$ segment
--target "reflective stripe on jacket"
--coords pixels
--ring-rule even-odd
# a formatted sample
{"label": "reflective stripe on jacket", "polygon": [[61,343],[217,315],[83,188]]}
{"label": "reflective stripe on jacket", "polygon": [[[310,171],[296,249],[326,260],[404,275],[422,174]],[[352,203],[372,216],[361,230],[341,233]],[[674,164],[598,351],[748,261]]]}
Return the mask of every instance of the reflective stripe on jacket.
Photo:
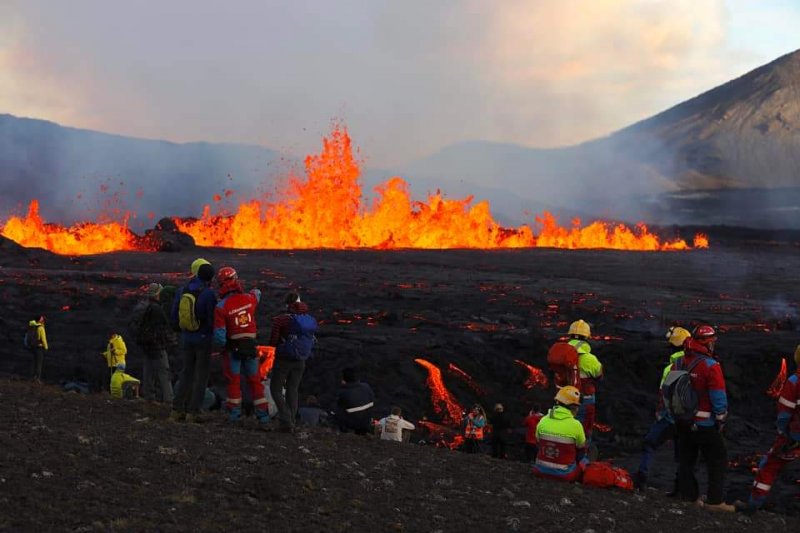
{"label": "reflective stripe on jacket", "polygon": [[583,450],[586,444],[585,434],[582,424],[575,418],[570,410],[561,406],[554,406],[539,422],[536,432],[538,451],[536,462],[538,469],[543,473],[555,475],[565,475],[575,470],[579,457],[583,455]]}
{"label": "reflective stripe on jacket", "polygon": [[469,439],[482,440],[484,437],[484,427],[486,423],[486,419],[481,415],[474,415],[471,413],[466,417],[465,438]]}

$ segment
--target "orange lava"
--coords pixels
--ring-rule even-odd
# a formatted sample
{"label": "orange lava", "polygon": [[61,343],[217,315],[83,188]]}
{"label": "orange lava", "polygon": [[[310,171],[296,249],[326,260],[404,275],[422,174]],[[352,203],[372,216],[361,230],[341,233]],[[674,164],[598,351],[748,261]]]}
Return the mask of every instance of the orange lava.
{"label": "orange lava", "polygon": [[767,389],[766,394],[774,399],[778,398],[787,379],[787,363],[786,358],[782,358],[781,367],[779,372],[776,376],[769,388]]}
{"label": "orange lava", "polygon": [[262,381],[265,380],[274,363],[275,349],[273,346],[257,345],[256,348],[259,359],[258,375]]}
{"label": "orange lava", "polygon": [[528,389],[532,389],[535,387],[546,388],[548,384],[548,378],[542,370],[517,359],[514,362],[526,369],[530,374],[525,383],[525,387]]}
{"label": "orange lava", "polygon": [[431,399],[435,412],[441,416],[444,423],[456,424],[460,424],[462,417],[463,409],[444,384],[442,378],[441,370],[437,366],[424,359],[418,358],[413,361],[428,369],[428,377],[426,382],[431,392]]}
{"label": "orange lava", "polygon": [[94,223],[90,222],[78,224],[68,227],[44,223],[39,214],[39,202],[32,199],[26,217],[11,216],[0,230],[0,234],[26,247],[43,248],[61,255],[87,255],[105,253],[116,251],[142,249],[133,233],[127,228],[127,217],[120,223],[116,222]]}
{"label": "orange lava", "polygon": [[[378,195],[370,209],[363,205],[359,162],[354,158],[349,135],[345,127],[335,126],[329,137],[323,140],[322,154],[307,157],[305,161],[305,179],[293,177],[277,203],[254,199],[239,206],[233,215],[213,214],[207,205],[200,220],[176,220],[177,227],[193,236],[198,245],[252,249],[348,248],[426,248],[430,249],[551,247],[564,248],[608,248],[630,250],[683,250],[691,247],[683,240],[663,241],[642,223],[631,229],[623,225],[599,221],[583,227],[577,218],[571,228],[559,227],[554,216],[546,212],[536,220],[543,228],[536,236],[530,227],[503,228],[492,218],[487,200],[472,205],[472,197],[460,200],[445,199],[439,192],[428,196],[427,202],[412,201],[407,183],[397,176],[375,188]],[[698,233],[694,242],[695,247],[708,247],[707,237]]]}
{"label": "orange lava", "polygon": [[448,367],[448,371],[462,379],[477,395],[481,396],[485,396],[485,392],[481,386],[477,384],[471,376],[453,363],[449,363]]}
{"label": "orange lava", "polygon": [[[690,245],[682,239],[664,241],[641,223],[633,227],[601,221],[582,226],[577,218],[570,227],[559,226],[554,216],[547,212],[536,218],[538,233],[526,225],[515,228],[503,228],[493,219],[487,200],[473,204],[472,197],[446,200],[440,192],[428,195],[427,201],[412,201],[407,182],[395,176],[376,188],[377,196],[369,207],[362,196],[360,163],[354,156],[349,134],[344,126],[334,125],[331,134],[323,140],[322,153],[305,157],[305,177],[290,176],[287,186],[276,195],[277,200],[253,199],[240,203],[232,214],[206,204],[200,219],[175,219],[178,228],[193,237],[198,245],[242,249],[374,248],[379,249],[414,248],[432,249],[469,248],[489,249],[534,247],[579,248],[602,248],[652,251],[690,249]],[[11,217],[1,229],[1,234],[27,247],[42,247],[59,254],[78,255],[147,248],[146,244],[127,229],[127,214],[122,222],[82,223],[69,227],[43,223],[38,214],[38,202],[33,200],[27,218]],[[698,233],[692,242],[695,248],[708,248],[708,237]],[[216,194],[211,197],[218,206],[223,195]],[[232,196],[232,190],[224,190],[225,199]]]}

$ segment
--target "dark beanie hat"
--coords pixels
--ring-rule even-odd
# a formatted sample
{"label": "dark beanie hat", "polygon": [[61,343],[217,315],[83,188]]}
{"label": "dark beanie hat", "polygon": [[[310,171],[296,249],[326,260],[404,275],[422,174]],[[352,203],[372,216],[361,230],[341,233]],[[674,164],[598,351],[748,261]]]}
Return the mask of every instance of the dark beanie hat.
{"label": "dark beanie hat", "polygon": [[205,282],[210,282],[213,278],[215,274],[214,268],[209,264],[204,264],[199,267],[197,274],[197,277],[201,280]]}
{"label": "dark beanie hat", "polygon": [[350,367],[346,367],[342,372],[343,380],[347,383],[355,383],[358,379],[357,373],[355,368]]}

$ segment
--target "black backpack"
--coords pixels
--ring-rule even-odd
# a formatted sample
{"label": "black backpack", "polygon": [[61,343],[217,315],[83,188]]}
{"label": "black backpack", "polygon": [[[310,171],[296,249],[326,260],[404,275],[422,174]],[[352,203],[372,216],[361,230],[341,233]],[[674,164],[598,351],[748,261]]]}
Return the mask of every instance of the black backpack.
{"label": "black backpack", "polygon": [[[697,394],[692,385],[691,372],[698,364],[706,360],[705,356],[698,357],[687,369],[680,368],[670,371],[667,375],[662,386],[662,395],[665,408],[676,423],[689,424],[693,423],[698,409],[698,399]],[[684,360],[680,359],[680,367],[683,367]]]}

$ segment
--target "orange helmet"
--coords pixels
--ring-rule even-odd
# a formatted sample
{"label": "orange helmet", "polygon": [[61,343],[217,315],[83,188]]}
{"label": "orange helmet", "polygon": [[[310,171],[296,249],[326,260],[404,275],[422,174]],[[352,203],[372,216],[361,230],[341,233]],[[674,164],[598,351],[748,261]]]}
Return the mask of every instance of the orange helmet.
{"label": "orange helmet", "polygon": [[568,406],[575,405],[580,405],[581,401],[581,395],[580,390],[573,386],[565,386],[560,388],[555,397],[555,401]]}

